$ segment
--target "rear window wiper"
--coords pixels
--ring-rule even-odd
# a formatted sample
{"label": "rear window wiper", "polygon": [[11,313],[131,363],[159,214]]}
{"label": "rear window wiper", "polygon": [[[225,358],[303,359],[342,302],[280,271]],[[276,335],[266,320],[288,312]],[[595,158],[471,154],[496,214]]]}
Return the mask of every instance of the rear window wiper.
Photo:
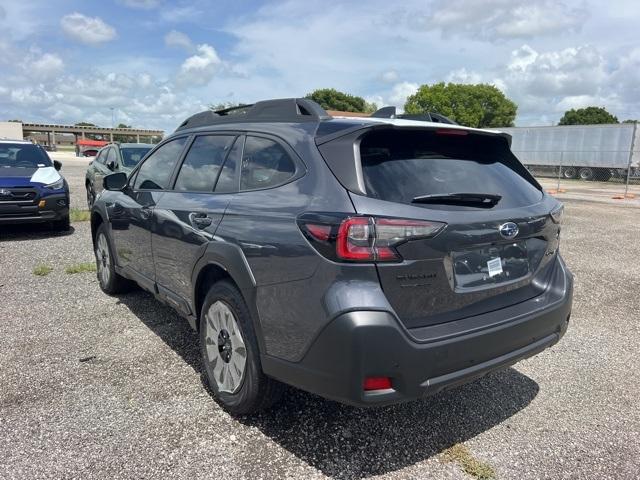
{"label": "rear window wiper", "polygon": [[442,194],[432,194],[417,196],[412,199],[412,203],[431,204],[467,205],[485,207],[489,208],[494,206],[501,200],[502,196],[493,194],[479,193],[446,193]]}

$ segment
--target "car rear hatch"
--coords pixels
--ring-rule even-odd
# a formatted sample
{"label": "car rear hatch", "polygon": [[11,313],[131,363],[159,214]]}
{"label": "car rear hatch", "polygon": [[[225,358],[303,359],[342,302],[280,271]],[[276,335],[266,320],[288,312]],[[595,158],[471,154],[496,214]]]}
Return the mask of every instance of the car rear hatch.
{"label": "car rear hatch", "polygon": [[[348,189],[357,214],[371,218],[372,226],[380,235],[390,219],[402,225],[404,220],[426,221],[438,227],[433,235],[422,235],[409,224],[405,229],[405,240],[392,247],[398,256],[376,263],[381,285],[391,305],[407,329],[451,321],[496,310],[537,296],[546,289],[551,275],[558,244],[559,226],[549,213],[560,206],[556,200],[545,195],[539,185],[511,153],[507,136],[455,128],[405,128],[378,126],[320,145],[320,150],[337,177]],[[349,172],[345,165],[351,161],[349,155],[353,155],[354,172]]]}

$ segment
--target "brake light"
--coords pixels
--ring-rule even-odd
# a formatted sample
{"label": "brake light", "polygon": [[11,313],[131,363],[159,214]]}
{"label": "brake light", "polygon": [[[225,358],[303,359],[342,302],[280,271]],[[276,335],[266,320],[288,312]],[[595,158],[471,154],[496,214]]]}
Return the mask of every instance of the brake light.
{"label": "brake light", "polygon": [[447,135],[460,136],[464,136],[468,135],[468,131],[461,129],[440,129],[436,130],[436,135]]}
{"label": "brake light", "polygon": [[332,260],[358,262],[378,262],[401,261],[402,258],[395,248],[405,242],[421,238],[429,238],[435,236],[445,225],[444,223],[418,220],[361,216],[341,218],[327,214],[303,214],[298,220],[301,230],[319,252]]}

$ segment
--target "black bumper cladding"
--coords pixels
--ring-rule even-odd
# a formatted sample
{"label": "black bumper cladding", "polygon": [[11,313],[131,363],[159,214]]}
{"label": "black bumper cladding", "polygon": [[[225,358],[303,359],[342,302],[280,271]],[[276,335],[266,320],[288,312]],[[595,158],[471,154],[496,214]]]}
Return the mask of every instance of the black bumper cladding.
{"label": "black bumper cladding", "polygon": [[[40,198],[36,193],[31,198],[23,198],[19,199],[11,198],[0,199],[0,224],[38,223],[54,221],[60,220],[69,213],[69,198],[67,194],[60,193]],[[41,207],[40,202],[45,202]]]}
{"label": "black bumper cladding", "polygon": [[[301,362],[294,364],[263,355],[263,368],[267,374],[303,389],[340,402],[360,406],[385,405],[420,398],[476,379],[494,370],[505,368],[520,360],[536,354],[556,343],[566,333],[572,305],[573,278],[562,262],[558,262],[551,287],[540,296],[505,309],[455,322],[455,332],[451,327],[444,329],[438,325],[421,329],[406,330],[391,313],[378,311],[360,311],[346,313],[333,320],[318,337]],[[365,377],[391,377],[392,389],[364,392],[363,385]]]}

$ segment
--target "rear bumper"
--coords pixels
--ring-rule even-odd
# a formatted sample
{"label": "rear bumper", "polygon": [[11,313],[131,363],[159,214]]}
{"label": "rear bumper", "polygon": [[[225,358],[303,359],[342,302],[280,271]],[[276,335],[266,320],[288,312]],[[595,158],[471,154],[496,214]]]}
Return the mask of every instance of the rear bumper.
{"label": "rear bumper", "polygon": [[67,193],[55,194],[38,199],[38,202],[42,201],[46,202],[43,207],[39,207],[37,203],[34,205],[0,204],[0,225],[9,224],[42,223],[60,220],[69,214],[69,197]]}
{"label": "rear bumper", "polygon": [[[566,332],[572,306],[573,278],[560,259],[550,288],[540,296],[502,310],[454,322],[456,327],[406,330],[392,313],[384,311],[357,311],[345,313],[333,320],[318,336],[301,362],[293,363],[267,356],[261,357],[265,373],[286,383],[333,400],[359,406],[385,405],[420,398],[469,381],[538,353],[556,343]],[[392,389],[364,393],[362,386],[364,378],[370,376],[392,378]]]}

